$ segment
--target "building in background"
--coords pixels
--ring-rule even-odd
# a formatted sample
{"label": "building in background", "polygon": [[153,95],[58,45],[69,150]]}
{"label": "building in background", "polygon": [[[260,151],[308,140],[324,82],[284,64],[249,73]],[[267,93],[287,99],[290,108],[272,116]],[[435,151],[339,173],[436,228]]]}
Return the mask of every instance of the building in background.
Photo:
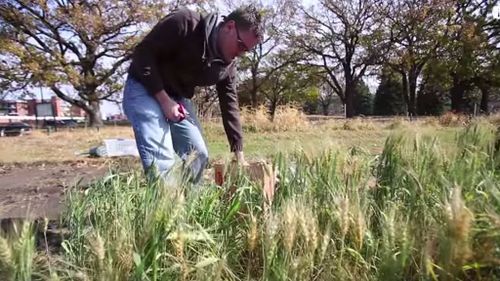
{"label": "building in background", "polygon": [[86,117],[87,113],[81,108],[74,105],[70,105],[68,108],[68,116],[75,117]]}
{"label": "building in background", "polygon": [[24,116],[29,115],[29,107],[27,102],[26,101],[18,100],[0,100],[0,116]]}
{"label": "building in background", "polygon": [[54,96],[49,99],[39,100],[41,99],[19,100],[0,100],[0,116],[34,116],[43,117],[47,116],[60,117],[86,117],[86,112],[82,109],[73,105],[69,105],[59,98]]}
{"label": "building in background", "polygon": [[65,116],[64,111],[63,101],[57,97],[53,96],[50,100],[45,100],[32,99],[27,101],[29,105],[30,110],[29,115],[31,116],[46,117],[52,116],[57,117],[61,117]]}
{"label": "building in background", "polygon": [[[49,117],[60,119],[85,118],[87,113],[84,110],[73,105],[70,105],[54,95],[50,99],[46,99],[40,100],[41,99],[18,100],[0,100],[0,118],[0,122],[10,122],[14,120],[28,120],[45,119]],[[13,117],[11,121],[8,117]]]}
{"label": "building in background", "polygon": [[123,121],[127,120],[127,118],[125,114],[120,113],[118,114],[114,114],[107,116],[106,120],[109,121]]}

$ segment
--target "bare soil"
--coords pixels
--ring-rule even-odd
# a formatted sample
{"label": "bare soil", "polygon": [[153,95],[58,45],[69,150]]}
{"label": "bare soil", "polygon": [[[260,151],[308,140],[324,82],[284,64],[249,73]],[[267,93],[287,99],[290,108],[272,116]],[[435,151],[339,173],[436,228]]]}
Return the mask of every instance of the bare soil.
{"label": "bare soil", "polygon": [[108,166],[104,161],[88,161],[82,160],[80,161],[74,161],[55,163],[8,164],[0,165],[0,219],[29,218],[33,219],[46,217],[50,219],[57,219],[64,207],[64,195],[67,190],[72,187],[84,187],[92,182],[101,178],[109,171]]}

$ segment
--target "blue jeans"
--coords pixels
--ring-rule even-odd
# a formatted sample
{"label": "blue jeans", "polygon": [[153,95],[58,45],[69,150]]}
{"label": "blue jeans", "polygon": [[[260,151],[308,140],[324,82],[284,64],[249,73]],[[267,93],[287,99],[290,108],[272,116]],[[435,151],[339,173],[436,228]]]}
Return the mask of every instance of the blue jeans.
{"label": "blue jeans", "polygon": [[175,153],[185,162],[189,159],[189,169],[190,179],[196,183],[200,182],[204,170],[208,162],[208,153],[206,145],[202,135],[202,130],[190,100],[185,98],[173,98],[178,102],[182,102],[189,114],[189,116],[181,122],[175,122],[167,120],[158,102],[143,86],[143,85],[129,76],[126,82],[124,90],[123,105],[124,111],[133,128],[137,146],[145,172],[148,173],[154,167],[164,178],[171,169],[175,162]]}

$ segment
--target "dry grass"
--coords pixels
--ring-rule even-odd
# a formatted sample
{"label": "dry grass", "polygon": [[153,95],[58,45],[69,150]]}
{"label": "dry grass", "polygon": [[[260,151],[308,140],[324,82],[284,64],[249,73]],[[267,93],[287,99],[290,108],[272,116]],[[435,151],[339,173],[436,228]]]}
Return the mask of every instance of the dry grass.
{"label": "dry grass", "polygon": [[[361,147],[373,153],[380,153],[385,138],[395,131],[417,131],[423,134],[437,136],[446,143],[453,141],[456,131],[463,127],[464,118],[450,114],[440,117],[433,117],[421,118],[415,121],[409,121],[403,118],[395,118],[371,119],[355,118],[351,120],[339,119],[326,120],[319,122],[308,122],[306,116],[294,107],[280,107],[277,111],[274,122],[269,121],[265,107],[261,107],[257,111],[242,110],[242,118],[245,140],[245,155],[250,156],[268,156],[278,152],[286,152],[298,149],[312,153],[329,148],[338,148],[347,149],[354,146]],[[21,137],[6,137],[0,139],[0,163],[13,163],[52,162],[73,161],[83,157],[78,154],[101,144],[104,138],[133,138],[133,130],[127,126],[108,126],[99,131],[84,128],[73,130],[64,129],[49,135],[44,131],[36,131],[29,135]],[[230,157],[227,140],[221,120],[203,123],[204,135],[212,159]],[[494,115],[486,118],[478,118],[498,126],[500,122],[500,115]]]}
{"label": "dry grass", "polygon": [[304,113],[295,107],[293,106],[279,106],[276,110],[274,121],[270,120],[266,107],[262,106],[255,110],[246,108],[241,111],[242,122],[244,129],[251,132],[275,132],[298,131],[302,131],[308,129],[310,125]]}
{"label": "dry grass", "polygon": [[347,130],[359,131],[362,130],[373,130],[377,127],[369,120],[364,120],[361,118],[353,118],[355,119],[344,121],[343,124],[342,129]]}
{"label": "dry grass", "polygon": [[492,115],[488,118],[489,120],[492,124],[497,126],[500,127],[500,113],[499,113]]}
{"label": "dry grass", "polygon": [[4,163],[23,162],[35,162],[40,161],[55,162],[71,160],[77,159],[79,153],[85,152],[89,149],[96,146],[101,145],[103,140],[107,138],[133,138],[133,133],[131,127],[107,127],[98,131],[94,129],[84,129],[84,128],[72,130],[65,129],[54,132],[49,135],[44,131],[38,130],[33,131],[32,134],[20,137],[5,137],[0,140],[0,162]]}
{"label": "dry grass", "polygon": [[396,118],[385,128],[392,130],[399,129],[403,129],[408,127],[408,123],[410,123],[403,118],[399,117],[397,118]]}
{"label": "dry grass", "polygon": [[466,115],[460,114],[456,114],[449,112],[446,113],[442,115],[443,116],[438,117],[439,123],[441,126],[450,127],[463,126],[467,125],[470,121],[470,117]]}

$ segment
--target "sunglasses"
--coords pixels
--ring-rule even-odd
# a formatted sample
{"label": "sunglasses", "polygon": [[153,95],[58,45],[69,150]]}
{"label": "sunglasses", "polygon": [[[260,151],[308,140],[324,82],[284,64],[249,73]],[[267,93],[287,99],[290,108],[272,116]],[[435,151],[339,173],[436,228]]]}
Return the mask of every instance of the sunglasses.
{"label": "sunglasses", "polygon": [[238,27],[236,26],[237,41],[239,50],[243,52],[249,52],[251,50],[245,43],[241,38],[240,35]]}

